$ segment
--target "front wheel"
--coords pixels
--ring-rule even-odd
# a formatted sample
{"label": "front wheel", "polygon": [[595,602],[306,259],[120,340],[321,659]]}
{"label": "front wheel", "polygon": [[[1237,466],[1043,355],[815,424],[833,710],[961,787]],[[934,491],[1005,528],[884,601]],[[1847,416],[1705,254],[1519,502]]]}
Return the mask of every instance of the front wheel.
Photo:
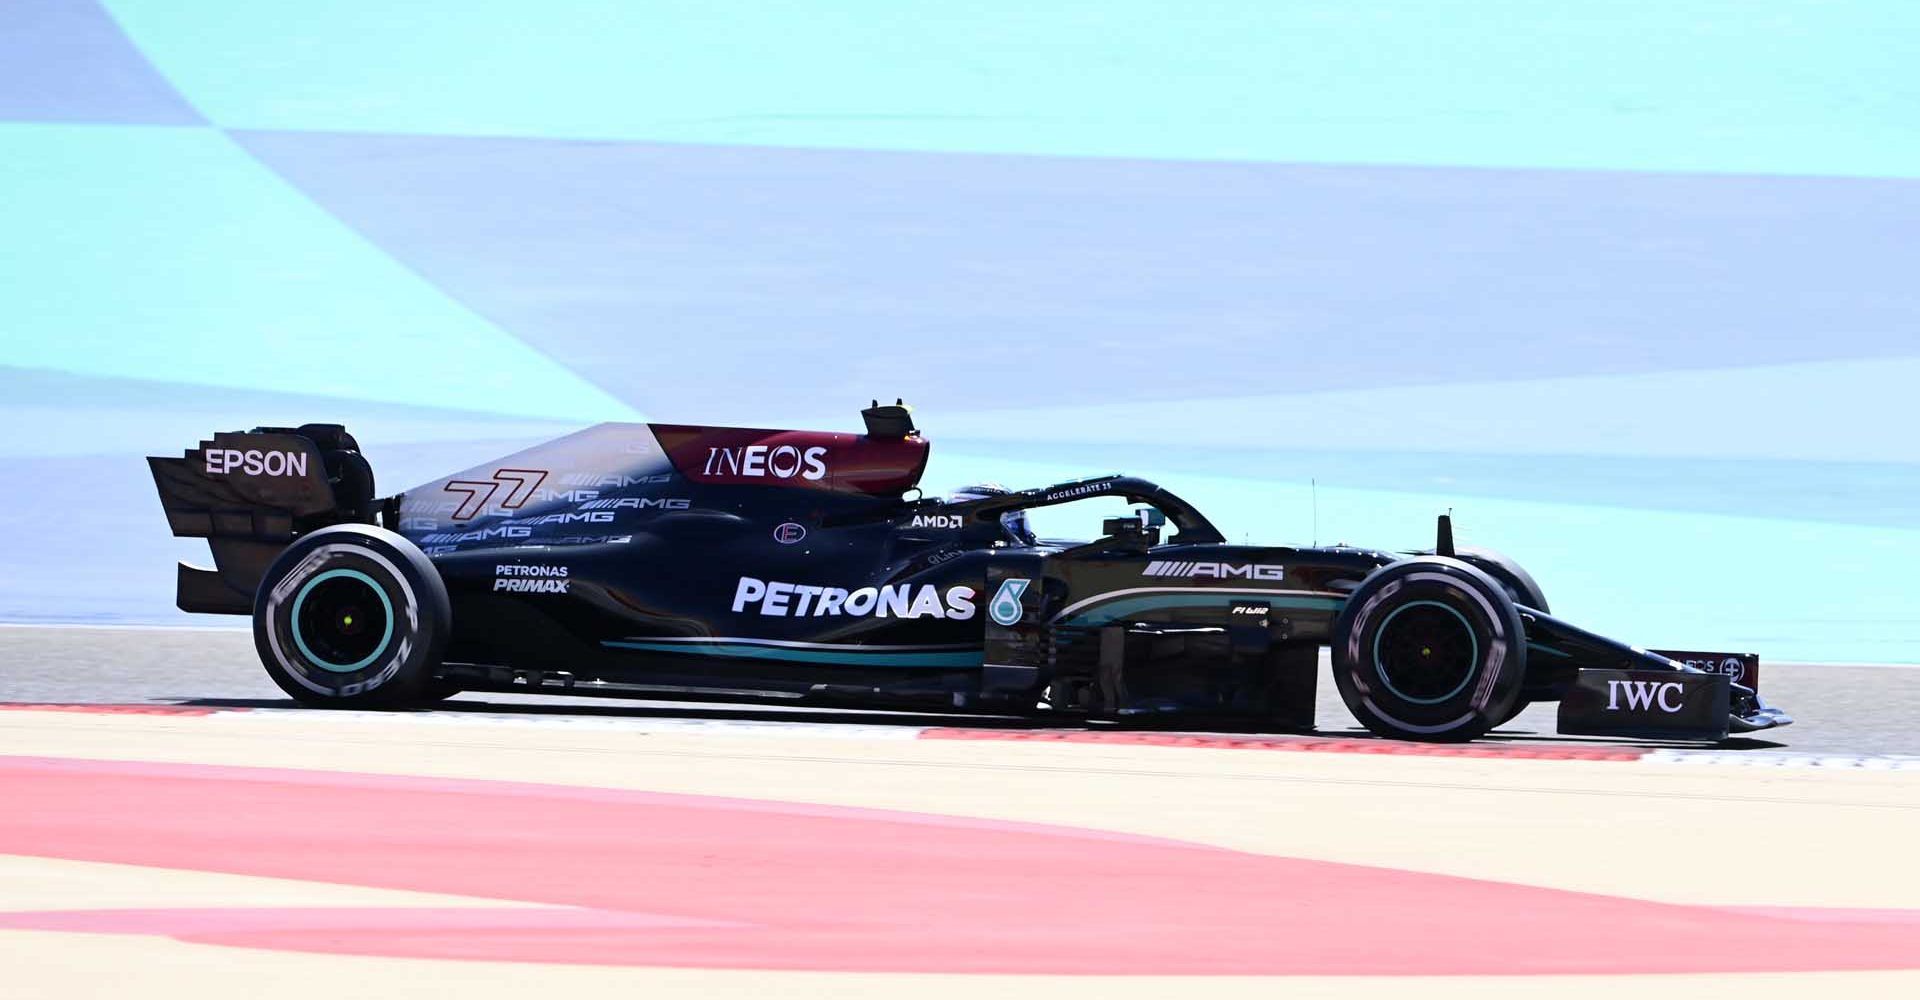
{"label": "front wheel", "polygon": [[1432,742],[1455,742],[1475,739],[1510,717],[1519,699],[1526,666],[1526,643],[1522,622],[1507,589],[1485,572],[1458,559],[1422,555],[1378,569],[1355,590],[1334,627],[1332,647],[1335,685],[1354,716],[1369,730],[1385,737]]}
{"label": "front wheel", "polygon": [[451,613],[445,586],[434,566],[416,546],[393,532],[365,524],[345,524],[321,529],[298,539],[277,558],[263,578],[255,600],[254,629],[257,650],[270,678],[295,700],[317,707],[388,707],[416,702],[426,694],[447,639]]}

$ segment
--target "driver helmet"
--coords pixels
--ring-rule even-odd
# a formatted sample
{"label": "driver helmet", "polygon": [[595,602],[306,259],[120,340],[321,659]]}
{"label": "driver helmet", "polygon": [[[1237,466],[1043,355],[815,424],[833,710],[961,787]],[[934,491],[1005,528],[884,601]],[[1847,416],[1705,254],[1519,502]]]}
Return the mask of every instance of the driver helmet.
{"label": "driver helmet", "polygon": [[[1016,509],[1005,513],[1000,517],[1001,526],[1008,539],[1020,544],[1030,545],[1035,543],[1035,537],[1029,527],[1026,509]],[[1009,495],[1012,491],[997,483],[985,483],[961,487],[946,498],[950,503],[962,503]]]}

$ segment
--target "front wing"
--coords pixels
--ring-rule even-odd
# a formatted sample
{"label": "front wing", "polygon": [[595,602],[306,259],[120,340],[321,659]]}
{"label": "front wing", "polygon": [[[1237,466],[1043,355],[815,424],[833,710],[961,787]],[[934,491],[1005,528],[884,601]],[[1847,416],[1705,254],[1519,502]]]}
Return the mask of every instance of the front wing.
{"label": "front wing", "polygon": [[1612,640],[1532,609],[1522,609],[1531,662],[1555,678],[1553,693],[1560,702],[1557,728],[1562,734],[1612,736],[1689,741],[1718,741],[1736,733],[1747,733],[1791,724],[1792,717],[1765,702],[1757,691],[1759,663],[1753,654],[1646,650]]}

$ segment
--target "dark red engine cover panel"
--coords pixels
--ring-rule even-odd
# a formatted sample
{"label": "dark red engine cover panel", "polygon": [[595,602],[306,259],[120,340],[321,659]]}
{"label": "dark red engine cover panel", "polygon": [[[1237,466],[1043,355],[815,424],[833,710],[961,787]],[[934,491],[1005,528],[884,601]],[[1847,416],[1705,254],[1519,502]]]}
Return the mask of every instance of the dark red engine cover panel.
{"label": "dark red engine cover panel", "polygon": [[916,486],[929,456],[929,444],[920,437],[881,439],[842,433],[651,424],[651,428],[677,471],[696,483],[718,485],[751,485],[832,490],[873,495],[894,495]]}

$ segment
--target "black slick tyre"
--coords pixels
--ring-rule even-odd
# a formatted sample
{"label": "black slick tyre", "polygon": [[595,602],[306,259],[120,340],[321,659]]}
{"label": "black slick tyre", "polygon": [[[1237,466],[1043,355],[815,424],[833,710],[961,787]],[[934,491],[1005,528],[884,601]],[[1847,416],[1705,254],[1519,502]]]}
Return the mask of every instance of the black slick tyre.
{"label": "black slick tyre", "polygon": [[1373,573],[1355,590],[1335,624],[1332,638],[1333,672],[1338,691],[1357,720],[1371,732],[1391,738],[1431,742],[1457,742],[1475,739],[1511,717],[1519,702],[1526,666],[1526,641],[1522,621],[1507,588],[1484,571],[1458,559],[1422,555],[1388,565]]}
{"label": "black slick tyre", "polygon": [[400,535],[368,524],[345,524],[325,528],[300,537],[277,558],[263,578],[255,600],[254,633],[257,650],[270,678],[293,699],[315,707],[388,707],[411,704],[425,697],[447,640],[451,613],[445,586],[434,566],[418,548]]}
{"label": "black slick tyre", "polygon": [[1504,586],[1517,604],[1542,612],[1551,613],[1551,609],[1543,592],[1537,583],[1525,569],[1512,559],[1495,550],[1462,546],[1457,549],[1459,559],[1482,570]]}
{"label": "black slick tyre", "polygon": [[[1537,583],[1525,569],[1512,559],[1495,550],[1462,546],[1457,549],[1458,557],[1486,572],[1506,588],[1517,604],[1544,613],[1550,613],[1551,609],[1543,592]],[[1523,695],[1497,725],[1505,725],[1527,708],[1531,701]]]}

